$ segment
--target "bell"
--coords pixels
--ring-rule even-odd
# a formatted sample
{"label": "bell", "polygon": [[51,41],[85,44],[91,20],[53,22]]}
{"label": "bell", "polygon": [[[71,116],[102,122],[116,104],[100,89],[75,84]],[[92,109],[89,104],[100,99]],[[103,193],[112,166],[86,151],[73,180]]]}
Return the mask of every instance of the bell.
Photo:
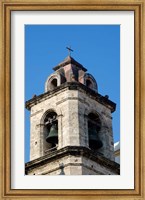
{"label": "bell", "polygon": [[89,131],[89,147],[94,150],[96,150],[102,147],[103,145],[102,141],[99,139],[97,131],[95,127],[90,127],[88,131]]}
{"label": "bell", "polygon": [[52,125],[49,132],[48,137],[47,135],[46,140],[48,143],[57,144],[58,142],[58,129],[57,124],[52,124]]}

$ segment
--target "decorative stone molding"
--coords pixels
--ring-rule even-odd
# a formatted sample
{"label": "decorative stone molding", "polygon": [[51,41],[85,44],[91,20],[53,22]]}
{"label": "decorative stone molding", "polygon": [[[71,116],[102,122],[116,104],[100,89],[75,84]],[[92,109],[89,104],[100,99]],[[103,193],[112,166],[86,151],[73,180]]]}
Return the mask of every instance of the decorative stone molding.
{"label": "decorative stone molding", "polygon": [[52,97],[52,95],[55,95],[62,92],[65,88],[66,91],[67,89],[72,90],[78,90],[84,92],[86,94],[90,95],[91,98],[98,101],[100,103],[104,105],[110,109],[112,113],[113,112],[114,112],[116,108],[116,104],[110,100],[106,98],[98,93],[88,88],[84,85],[80,83],[76,82],[68,82],[70,83],[65,83],[61,85],[52,91],[49,91],[45,93],[38,96],[34,99],[33,98],[27,101],[25,105],[28,110],[34,105],[35,105],[47,99]]}
{"label": "decorative stone molding", "polygon": [[117,163],[106,158],[101,154],[97,153],[95,153],[91,150],[89,148],[78,146],[68,146],[63,148],[62,148],[58,150],[51,152],[48,154],[39,158],[29,162],[25,164],[25,174],[27,174],[31,171],[37,168],[53,161],[54,160],[58,160],[63,157],[68,155],[75,156],[80,157],[78,156],[83,156],[86,158],[96,162],[101,165],[111,170],[115,173],[119,175],[120,173],[120,165]]}

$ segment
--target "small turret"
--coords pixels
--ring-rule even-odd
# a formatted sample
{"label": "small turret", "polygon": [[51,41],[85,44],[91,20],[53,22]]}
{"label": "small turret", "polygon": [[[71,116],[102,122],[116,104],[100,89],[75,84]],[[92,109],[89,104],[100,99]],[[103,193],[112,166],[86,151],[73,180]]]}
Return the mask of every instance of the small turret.
{"label": "small turret", "polygon": [[81,64],[75,60],[75,59],[70,56],[69,56],[65,58],[63,62],[60,63],[52,69],[55,71],[55,72],[50,75],[47,79],[46,83],[45,84],[45,92],[52,90],[66,82],[78,82],[95,91],[98,92],[98,87],[95,79],[91,74],[87,73],[87,69]]}

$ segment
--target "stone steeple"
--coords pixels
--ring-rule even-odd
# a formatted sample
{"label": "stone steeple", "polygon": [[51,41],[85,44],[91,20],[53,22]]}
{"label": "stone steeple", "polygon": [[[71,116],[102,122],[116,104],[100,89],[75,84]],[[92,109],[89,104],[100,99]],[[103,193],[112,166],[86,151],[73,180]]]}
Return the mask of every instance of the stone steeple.
{"label": "stone steeple", "polygon": [[26,174],[64,175],[107,174],[119,174],[119,165],[114,162],[114,147],[112,127],[112,114],[115,110],[116,104],[109,99],[108,96],[103,96],[98,93],[98,88],[96,80],[92,75],[88,73],[86,68],[69,55],[69,56],[56,66],[53,68],[55,72],[48,76],[45,85],[45,93],[35,97],[26,102],[26,108],[31,111],[31,128],[30,151],[30,155],[31,161],[26,164]]}

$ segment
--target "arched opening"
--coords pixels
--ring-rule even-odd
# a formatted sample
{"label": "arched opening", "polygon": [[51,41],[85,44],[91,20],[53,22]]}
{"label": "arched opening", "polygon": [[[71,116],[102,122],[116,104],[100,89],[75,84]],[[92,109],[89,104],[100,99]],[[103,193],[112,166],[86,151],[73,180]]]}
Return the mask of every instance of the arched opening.
{"label": "arched opening", "polygon": [[93,87],[93,86],[92,82],[88,79],[86,81],[86,86],[92,89]]}
{"label": "arched opening", "polygon": [[44,153],[50,152],[51,150],[55,150],[58,144],[58,125],[57,114],[54,112],[49,112],[46,116],[44,120],[44,136],[43,134],[44,140],[43,139],[44,143]]}
{"label": "arched opening", "polygon": [[95,91],[96,92],[98,92],[98,88],[97,83],[95,79],[91,74],[87,73],[85,73],[84,78],[84,84],[89,88]]}
{"label": "arched opening", "polygon": [[88,116],[88,133],[89,143],[89,147],[93,150],[97,150],[103,146],[103,144],[99,137],[99,132],[101,128],[101,123],[100,119],[98,115],[93,113],[90,113]]}
{"label": "arched opening", "polygon": [[51,81],[50,88],[51,89],[53,89],[57,87],[57,79],[55,78]]}

